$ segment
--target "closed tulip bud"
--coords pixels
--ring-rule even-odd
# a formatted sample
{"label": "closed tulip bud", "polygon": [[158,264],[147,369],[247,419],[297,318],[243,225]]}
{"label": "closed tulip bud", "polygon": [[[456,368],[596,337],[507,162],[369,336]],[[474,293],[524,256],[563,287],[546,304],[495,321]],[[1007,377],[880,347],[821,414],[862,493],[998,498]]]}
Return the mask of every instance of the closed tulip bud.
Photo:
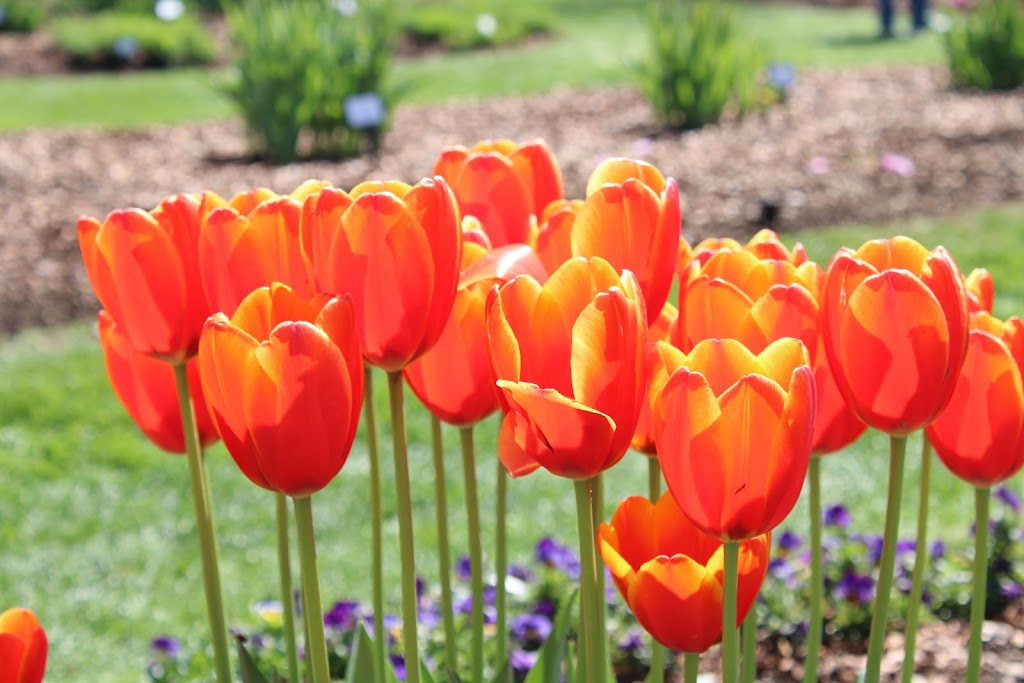
{"label": "closed tulip bud", "polygon": [[11,608],[0,614],[0,680],[4,683],[40,683],[43,679],[46,666],[48,646],[46,634],[35,616],[30,610],[22,608]]}
{"label": "closed tulip bud", "polygon": [[[174,369],[168,364],[150,357],[134,349],[126,336],[105,310],[100,312],[98,318],[99,334],[108,376],[115,393],[130,416],[148,438],[158,447],[168,452],[183,454],[186,449]],[[195,409],[196,423],[201,445],[205,447],[217,441],[217,435],[203,397],[196,358],[187,362],[189,388]]]}
{"label": "closed tulip bud", "polygon": [[927,425],[948,403],[966,353],[968,324],[966,295],[962,275],[948,252],[940,246],[930,253],[916,241],[903,237],[865,243],[858,251],[840,250],[828,266],[822,298],[824,346],[838,389],[853,411],[869,425],[893,436],[904,436]]}
{"label": "closed tulip bud", "polygon": [[688,355],[661,341],[652,348],[650,392],[658,456],[668,487],[685,515],[702,531],[723,540],[744,540],[765,533],[783,521],[796,503],[808,468],[815,414],[815,385],[806,350],[798,340],[787,338],[774,342],[757,356],[733,339],[702,340]]}
{"label": "closed tulip bud", "polygon": [[[655,505],[644,497],[629,497],[619,505],[609,524],[601,524],[598,533],[599,550],[621,594],[643,628],[658,642],[674,650],[700,654],[720,640],[722,633],[724,550],[722,541],[701,531],[684,516],[670,494],[665,492]],[[762,534],[739,544],[737,604],[737,625],[742,622],[757,596],[767,571],[770,549],[770,534]]]}
{"label": "closed tulip bud", "polygon": [[304,300],[283,284],[258,289],[243,300],[231,318],[219,313],[211,316],[204,327],[199,354],[200,374],[210,413],[223,442],[243,473],[256,485],[293,497],[306,497],[326,486],[344,465],[355,436],[363,398],[364,374],[352,303],[346,298]]}
{"label": "closed tulip bud", "polygon": [[643,296],[636,280],[628,270],[619,275],[605,260],[576,258],[564,263],[543,286],[534,278],[523,275],[492,291],[486,309],[491,360],[507,415],[504,435],[511,435],[519,450],[499,453],[513,477],[542,466],[557,475],[573,479],[587,479],[611,467],[625,454],[636,426],[645,384],[644,371],[647,325]]}

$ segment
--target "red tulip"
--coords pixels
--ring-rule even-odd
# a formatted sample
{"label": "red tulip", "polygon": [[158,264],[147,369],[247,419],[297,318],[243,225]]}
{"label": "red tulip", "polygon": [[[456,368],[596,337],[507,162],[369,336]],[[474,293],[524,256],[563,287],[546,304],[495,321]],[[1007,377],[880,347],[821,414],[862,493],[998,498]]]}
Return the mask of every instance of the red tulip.
{"label": "red tulip", "polygon": [[303,300],[286,286],[277,283],[257,290],[244,299],[230,320],[221,313],[211,316],[204,327],[199,354],[200,373],[210,412],[220,436],[240,469],[256,485],[294,497],[306,497],[326,486],[344,465],[355,436],[363,398],[363,368],[352,304],[347,298]]}
{"label": "red tulip", "polygon": [[783,521],[797,501],[808,466],[815,414],[815,386],[806,350],[798,340],[788,338],[776,341],[756,356],[734,339],[703,340],[687,355],[661,341],[652,348],[650,394],[659,460],[669,488],[683,512],[701,531],[724,540],[744,540],[767,532]]}
{"label": "red tulip", "polygon": [[562,265],[543,286],[530,276],[520,276],[491,293],[486,309],[491,360],[502,394],[503,407],[513,421],[509,428],[519,449],[514,456],[505,450],[499,454],[512,476],[520,476],[541,465],[555,474],[574,479],[587,479],[613,466],[626,452],[637,422],[645,384],[644,370],[647,326],[642,294],[634,276],[626,270],[620,277],[605,260],[576,258]]}
{"label": "red tulip", "polygon": [[866,431],[867,426],[850,408],[840,393],[833,376],[824,352],[820,351],[817,359],[818,363],[815,373],[817,408],[812,449],[812,455],[818,456],[836,452],[853,443]]}
{"label": "red tulip", "polygon": [[[186,450],[174,370],[170,365],[150,357],[134,349],[127,337],[106,311],[100,311],[98,318],[99,334],[108,376],[115,393],[131,417],[143,432],[157,447],[169,452],[184,454]],[[189,386],[195,410],[196,425],[202,447],[206,447],[217,440],[217,433],[207,410],[201,387],[197,361],[193,359],[187,363]]]}
{"label": "red tulip", "polygon": [[401,370],[433,346],[441,335],[451,311],[458,283],[462,246],[460,220],[451,194],[443,178],[426,179],[412,187],[398,182],[362,183],[349,194],[328,187],[307,198],[303,207],[300,242],[314,276],[317,291],[328,294],[351,293],[363,349],[367,361],[390,372]]}
{"label": "red tulip", "polygon": [[562,177],[557,161],[548,146],[541,140],[519,146],[508,140],[490,140],[481,142],[468,150],[461,146],[445,149],[436,162],[433,173],[444,178],[452,188],[462,213],[477,217],[494,246],[498,247],[514,243],[528,243],[532,224],[549,203],[563,197]]}
{"label": "red tulip", "polygon": [[960,271],[946,250],[940,247],[930,253],[918,243],[904,236],[865,243],[857,252],[841,249],[828,266],[822,300],[825,349],[838,389],[855,413],[870,426],[894,436],[904,436],[928,424],[948,403],[966,352],[968,325],[966,295]]}
{"label": "red tulip", "polygon": [[11,608],[0,614],[0,683],[40,683],[43,679],[46,666],[48,646],[46,634],[35,616],[30,610],[22,608]]}
{"label": "red tulip", "polygon": [[926,434],[943,463],[957,476],[977,487],[989,487],[1006,480],[1024,466],[1024,388],[1022,384],[1020,358],[1015,359],[1006,339],[1021,338],[1022,325],[1019,318],[1013,318],[1004,324],[983,312],[973,315],[966,357],[949,404],[926,429]]}
{"label": "red tulip", "polygon": [[87,274],[102,305],[139,351],[173,363],[182,362],[195,355],[203,322],[211,312],[203,292],[198,263],[198,244],[201,220],[199,199],[190,195],[177,195],[165,199],[152,213],[133,208],[113,211],[102,224],[92,218],[81,218],[78,223],[78,238]]}
{"label": "red tulip", "polygon": [[[643,628],[662,644],[674,650],[693,653],[704,652],[721,638],[724,588],[724,548],[721,540],[703,533],[684,516],[670,494],[665,492],[655,505],[643,497],[628,497],[618,507],[610,524],[601,524],[598,533],[599,549],[621,594]],[[764,534],[742,542],[739,547],[737,608],[737,625],[742,622],[756,598],[767,571],[770,549],[770,534]]]}
{"label": "red tulip", "polygon": [[540,282],[546,281],[546,275],[534,251],[527,245],[511,245],[480,254],[464,245],[463,269],[452,312],[437,344],[405,369],[405,377],[411,389],[430,411],[443,421],[458,426],[470,426],[498,409],[498,399],[489,359],[485,310],[489,290],[523,274],[530,275]]}

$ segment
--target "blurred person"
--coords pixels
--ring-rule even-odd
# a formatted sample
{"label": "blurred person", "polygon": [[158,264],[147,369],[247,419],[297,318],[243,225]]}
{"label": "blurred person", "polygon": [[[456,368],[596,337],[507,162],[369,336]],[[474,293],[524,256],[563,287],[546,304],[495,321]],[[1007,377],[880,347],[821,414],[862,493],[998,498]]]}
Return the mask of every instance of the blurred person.
{"label": "blurred person", "polygon": [[[881,37],[890,39],[893,35],[892,27],[894,11],[893,0],[879,0],[879,9],[881,24]],[[909,0],[911,12],[912,27],[915,32],[925,29],[927,26],[927,0]]]}

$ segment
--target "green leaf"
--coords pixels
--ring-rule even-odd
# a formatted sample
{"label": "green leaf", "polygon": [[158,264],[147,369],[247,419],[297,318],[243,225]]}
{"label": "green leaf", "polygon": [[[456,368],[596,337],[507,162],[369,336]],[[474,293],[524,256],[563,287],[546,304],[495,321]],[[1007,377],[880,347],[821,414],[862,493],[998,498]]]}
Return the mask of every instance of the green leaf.
{"label": "green leaf", "polygon": [[[510,662],[506,660],[503,664],[495,678],[495,683],[508,683],[513,680],[512,675]],[[462,683],[457,678],[452,681],[452,683]]]}
{"label": "green leaf", "polygon": [[569,643],[567,648],[566,669],[566,683],[576,683],[576,670],[575,666],[576,660],[576,650],[575,643]]}
{"label": "green leaf", "polygon": [[243,683],[269,683],[268,679],[259,670],[246,648],[244,644],[244,638],[237,638],[236,640],[240,665],[241,678]]}
{"label": "green leaf", "polygon": [[578,591],[574,590],[556,616],[554,628],[542,647],[539,655],[535,664],[527,676],[524,683],[547,683],[560,680],[561,665],[566,653],[566,645],[570,616]]}
{"label": "green leaf", "polygon": [[359,681],[370,681],[374,680],[373,644],[372,639],[367,632],[364,624],[360,622],[353,641],[352,651],[345,676],[345,681],[352,683]]}

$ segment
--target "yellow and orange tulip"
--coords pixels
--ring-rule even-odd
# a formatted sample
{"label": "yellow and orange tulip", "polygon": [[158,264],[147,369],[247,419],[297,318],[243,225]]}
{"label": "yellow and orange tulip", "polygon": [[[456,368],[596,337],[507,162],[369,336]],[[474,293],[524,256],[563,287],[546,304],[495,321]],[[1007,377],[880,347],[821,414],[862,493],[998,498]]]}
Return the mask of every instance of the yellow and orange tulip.
{"label": "yellow and orange tulip", "polygon": [[43,680],[47,661],[48,644],[46,635],[33,612],[24,608],[11,608],[0,614],[0,683],[39,683]]}
{"label": "yellow and orange tulip", "polygon": [[990,272],[986,269],[975,269],[965,277],[965,289],[967,297],[969,313],[983,312],[992,313],[994,298],[994,283]]}
{"label": "yellow and orange tulip", "polygon": [[948,403],[966,353],[968,325],[967,303],[963,278],[949,253],[942,246],[929,253],[923,246],[906,236],[866,243],[855,252],[844,248],[834,256],[826,272],[822,303],[824,346],[836,384],[853,411],[867,424],[893,436],[904,436],[929,424]]}
{"label": "yellow and orange tulip", "polygon": [[[656,456],[656,447],[654,430],[655,426],[649,401],[643,400],[642,406],[636,429],[630,447],[645,455]],[[648,342],[649,346],[659,341],[668,342],[671,338],[674,328],[678,323],[678,312],[672,304],[665,303],[658,317],[650,326],[648,333]]]}
{"label": "yellow and orange tulip", "polygon": [[211,316],[204,327],[200,345],[199,368],[209,410],[222,440],[243,473],[256,485],[294,497],[306,497],[326,486],[344,465],[356,433],[363,397],[364,375],[353,304],[346,298],[304,300],[283,284],[258,289],[243,300],[231,318],[219,313]]}
{"label": "yellow and orange tulip", "polygon": [[655,425],[657,452],[668,487],[685,515],[702,531],[723,540],[745,540],[767,532],[783,521],[797,501],[808,468],[815,414],[815,385],[806,350],[799,341],[788,337],[774,342],[756,356],[735,339],[702,340],[688,355],[662,341],[652,347],[650,399]]}
{"label": "yellow and orange tulip", "polygon": [[611,467],[625,454],[636,426],[645,387],[645,358],[647,323],[642,293],[634,276],[626,270],[620,275],[605,260],[573,258],[552,274],[543,286],[530,276],[520,276],[491,293],[487,306],[487,325],[491,359],[507,418],[501,443],[517,445],[514,456],[506,447],[499,450],[504,464],[515,477],[542,466],[557,475],[573,479],[587,479]]}
{"label": "yellow and orange tulip", "polygon": [[[670,493],[665,492],[655,505],[643,497],[628,497],[618,507],[609,524],[601,524],[598,533],[599,549],[621,594],[643,628],[662,644],[675,650],[693,653],[704,652],[722,637],[724,550],[722,541],[699,530],[682,513]],[[742,542],[739,546],[737,608],[737,625],[742,622],[755,600],[767,571],[770,551],[770,534],[763,534]]]}

